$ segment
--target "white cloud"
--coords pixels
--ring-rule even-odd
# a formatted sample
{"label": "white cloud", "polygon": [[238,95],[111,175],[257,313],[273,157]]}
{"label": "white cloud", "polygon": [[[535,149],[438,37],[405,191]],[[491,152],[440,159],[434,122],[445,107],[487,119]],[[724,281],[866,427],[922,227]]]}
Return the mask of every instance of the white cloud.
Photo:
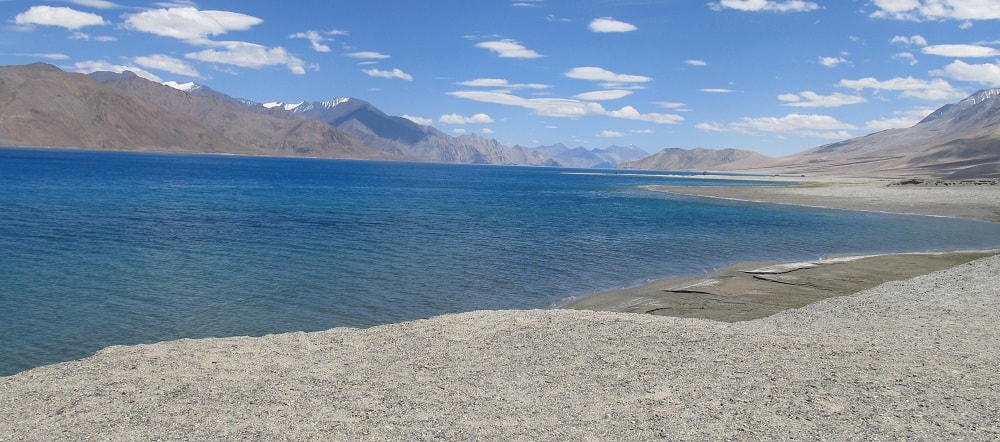
{"label": "white cloud", "polygon": [[507,79],[491,78],[476,78],[478,79],[469,80],[458,83],[457,84],[465,86],[491,88],[508,91],[512,91],[520,89],[529,89],[540,90],[549,88],[551,86],[538,83],[510,83]]}
{"label": "white cloud", "polygon": [[453,133],[461,135],[464,134],[468,133],[467,132],[465,129],[461,128],[457,128],[452,130]]}
{"label": "white cloud", "polygon": [[159,83],[163,83],[163,80],[158,76],[136,66],[126,65],[115,65],[103,60],[96,60],[94,61],[85,61],[75,63],[73,67],[76,72],[89,74],[94,72],[103,71],[119,73],[130,71],[142,78]]}
{"label": "white cloud", "polygon": [[135,63],[146,68],[160,70],[176,74],[192,77],[201,77],[196,69],[188,63],[182,60],[162,54],[155,54],[148,56],[140,56],[133,59]]}
{"label": "white cloud", "polygon": [[796,114],[792,113],[781,117],[762,117],[758,118],[746,117],[734,122],[727,123],[709,122],[700,123],[694,127],[700,130],[710,132],[736,132],[748,134],[755,134],[763,132],[776,134],[828,139],[841,139],[850,138],[854,135],[848,132],[857,128],[853,125],[842,122],[831,116],[810,114]]}
{"label": "white cloud", "polygon": [[20,25],[34,25],[57,26],[72,30],[76,30],[88,26],[104,25],[109,24],[101,16],[96,14],[78,11],[68,7],[34,6],[26,11],[15,16],[14,23]]}
{"label": "white cloud", "polygon": [[407,119],[417,124],[425,126],[429,126],[433,124],[433,120],[431,119],[420,117],[408,115],[402,115],[402,117]]}
{"label": "white cloud", "polygon": [[699,89],[699,91],[709,93],[730,93],[734,92],[734,91],[730,89],[720,88],[705,88],[703,89]]}
{"label": "white cloud", "polygon": [[717,11],[725,8],[755,12],[759,11],[776,12],[805,12],[820,9],[819,5],[811,1],[795,0],[722,0],[718,3],[712,3],[708,5],[713,9]]}
{"label": "white cloud", "polygon": [[863,103],[867,101],[864,97],[848,95],[840,93],[824,96],[811,91],[805,91],[799,94],[783,94],[778,96],[779,100],[786,102],[785,106],[802,107],[837,107],[847,105]]}
{"label": "white cloud", "polygon": [[959,60],[955,60],[940,71],[934,71],[933,74],[943,74],[955,80],[973,82],[983,84],[992,87],[1000,87],[1000,64],[987,63],[983,64],[968,64]]}
{"label": "white cloud", "polygon": [[566,77],[577,79],[603,82],[603,86],[609,88],[636,87],[638,83],[644,83],[653,80],[649,77],[636,75],[620,74],[598,67],[576,67],[565,73]]}
{"label": "white cloud", "polygon": [[409,74],[397,68],[395,68],[390,71],[375,69],[366,69],[361,71],[372,77],[384,78],[389,79],[401,79],[407,81],[412,81],[413,77]]}
{"label": "white cloud", "polygon": [[331,48],[322,42],[331,40],[328,38],[323,36],[320,32],[313,30],[306,30],[308,31],[295,33],[290,35],[288,38],[305,39],[310,41],[312,49],[317,52],[330,52]]}
{"label": "white cloud", "polygon": [[916,124],[928,115],[935,109],[925,108],[921,108],[903,112],[894,112],[899,116],[868,121],[865,127],[870,130],[877,131],[900,128],[906,128],[911,127]]}
{"label": "white cloud", "polygon": [[493,123],[494,121],[490,116],[484,113],[480,113],[467,117],[455,113],[443,115],[441,116],[438,121],[445,124],[455,124],[459,125],[466,124],[484,124]]}
{"label": "white cloud", "polygon": [[295,74],[305,74],[305,63],[300,59],[291,55],[282,47],[271,48],[253,43],[235,41],[215,43],[222,50],[210,49],[185,54],[185,58],[208,62],[233,65],[237,66],[257,69],[267,66],[284,65]]}
{"label": "white cloud", "polygon": [[631,130],[630,133],[639,134],[653,134],[656,132],[650,129],[634,129],[636,130]]}
{"label": "white cloud", "polygon": [[344,54],[345,56],[353,58],[362,59],[386,59],[391,57],[388,55],[382,54],[378,52],[366,51],[359,52],[355,52]]}
{"label": "white cloud", "polygon": [[873,0],[873,5],[878,9],[870,15],[875,18],[883,18],[910,21],[941,20],[987,20],[1000,19],[1000,11],[995,0]]}
{"label": "white cloud", "polygon": [[919,35],[914,35],[910,37],[895,35],[889,42],[894,44],[897,43],[903,44],[908,46],[912,45],[919,46],[927,46],[927,42],[925,38]]}
{"label": "white cloud", "polygon": [[69,2],[83,6],[99,9],[112,9],[120,6],[110,1],[102,0],[69,0]]}
{"label": "white cloud", "polygon": [[508,39],[491,41],[477,43],[475,47],[487,49],[497,54],[502,58],[523,58],[527,59],[536,58],[541,58],[542,55],[521,45],[514,40]]}
{"label": "white cloud", "polygon": [[827,67],[832,68],[847,62],[846,58],[838,57],[819,57],[819,63]]}
{"label": "white cloud", "polygon": [[634,93],[628,90],[603,90],[601,91],[595,91],[582,93],[575,96],[573,98],[586,101],[602,101],[619,99]]}
{"label": "white cloud", "polygon": [[492,130],[493,129],[488,128],[482,128],[480,132],[487,135],[496,133]]}
{"label": "white cloud", "polygon": [[916,58],[912,53],[908,52],[900,52],[892,56],[892,59],[901,60],[907,63],[912,66],[917,64],[918,62]]}
{"label": "white cloud", "polygon": [[593,19],[588,26],[592,32],[601,33],[618,33],[634,31],[638,29],[635,25],[608,17]]}
{"label": "white cloud", "polygon": [[925,54],[943,56],[957,58],[983,58],[1000,56],[1000,50],[985,46],[958,44],[948,44],[944,45],[938,45],[926,46],[921,51]]}
{"label": "white cloud", "polygon": [[455,91],[447,94],[457,97],[475,101],[521,107],[532,110],[539,115],[557,117],[578,118],[588,116],[607,116],[618,118],[651,122],[659,124],[675,124],[685,119],[680,115],[653,113],[642,114],[633,107],[626,106],[619,109],[610,111],[597,103],[571,99],[555,98],[525,98],[499,91]]}
{"label": "white cloud", "polygon": [[686,103],[672,102],[652,102],[655,104],[663,108],[667,109],[671,109],[677,111],[683,111],[685,112],[690,111],[686,107]]}
{"label": "white cloud", "polygon": [[604,130],[598,135],[601,137],[608,138],[612,138],[623,137],[624,135],[622,132],[610,130]]}
{"label": "white cloud", "polygon": [[904,78],[898,77],[889,80],[881,81],[871,77],[854,80],[840,80],[838,86],[856,90],[872,89],[877,92],[885,90],[902,92],[903,96],[935,101],[951,100],[965,98],[967,94],[957,90],[944,79],[936,78],[929,81],[908,77]]}
{"label": "white cloud", "polygon": [[16,56],[22,57],[26,57],[39,58],[53,60],[65,60],[70,58],[68,55],[59,53],[17,53]]}
{"label": "white cloud", "polygon": [[231,31],[247,30],[264,21],[259,18],[239,13],[225,11],[207,10],[203,11],[192,7],[175,8],[150,10],[131,15],[126,18],[125,27],[131,29],[156,35],[203,43],[207,37],[221,35]]}
{"label": "white cloud", "polygon": [[702,60],[695,59],[691,59],[690,60],[686,60],[683,62],[691,66],[702,67],[709,65],[706,61]]}

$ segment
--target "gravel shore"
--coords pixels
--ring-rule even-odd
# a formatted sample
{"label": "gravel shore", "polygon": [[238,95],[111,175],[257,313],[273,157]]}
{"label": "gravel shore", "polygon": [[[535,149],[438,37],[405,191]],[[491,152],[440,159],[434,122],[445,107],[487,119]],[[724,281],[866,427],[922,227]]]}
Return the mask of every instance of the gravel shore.
{"label": "gravel shore", "polygon": [[419,440],[436,439],[551,440],[743,439],[858,440],[885,439],[996,440],[1000,437],[1000,332],[1000,255],[906,280],[888,283],[854,295],[828,299],[763,319],[734,323],[634,314],[563,310],[475,312],[365,329],[334,329],[322,332],[168,342],[103,350],[91,358],[39,368],[0,379],[0,440]]}

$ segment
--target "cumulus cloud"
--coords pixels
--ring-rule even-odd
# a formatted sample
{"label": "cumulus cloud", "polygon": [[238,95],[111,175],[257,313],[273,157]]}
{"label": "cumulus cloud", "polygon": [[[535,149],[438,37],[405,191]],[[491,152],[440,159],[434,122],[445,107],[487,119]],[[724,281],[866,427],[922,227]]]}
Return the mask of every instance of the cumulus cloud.
{"label": "cumulus cloud", "polygon": [[131,65],[116,65],[103,60],[95,60],[93,61],[86,61],[74,63],[73,68],[76,72],[87,74],[100,71],[119,73],[130,71],[142,78],[159,83],[164,83],[161,78],[139,67]]}
{"label": "cumulus cloud", "polygon": [[487,49],[495,53],[502,58],[522,58],[526,59],[541,58],[542,55],[521,45],[517,41],[510,39],[502,39],[504,40],[489,41],[477,43],[475,47]]}
{"label": "cumulus cloud", "polygon": [[929,81],[910,77],[898,77],[887,80],[878,80],[872,77],[868,77],[855,80],[840,80],[838,86],[856,90],[872,89],[876,92],[885,91],[900,91],[903,96],[934,101],[944,101],[964,98],[967,94],[956,89],[944,79],[936,78]]}
{"label": "cumulus cloud", "polygon": [[469,117],[466,117],[455,113],[442,115],[438,121],[445,124],[454,124],[458,125],[467,124],[484,124],[493,123],[494,121],[490,116],[484,113],[478,113]]}
{"label": "cumulus cloud", "polygon": [[295,74],[305,74],[305,63],[300,59],[290,54],[282,47],[271,48],[253,43],[243,42],[221,42],[214,44],[221,49],[213,48],[185,54],[186,58],[207,62],[226,64],[242,67],[258,69],[267,66],[284,65]]}
{"label": "cumulus cloud", "polygon": [[126,28],[161,36],[196,42],[201,42],[211,36],[221,35],[233,31],[247,30],[264,21],[259,18],[235,12],[211,10],[201,10],[191,7],[174,8],[149,10],[127,16],[124,24]]}
{"label": "cumulus cloud", "polygon": [[573,98],[586,101],[602,101],[619,99],[632,94],[634,92],[627,90],[603,90],[601,91],[595,91],[582,93],[575,96]]}
{"label": "cumulus cloud", "polygon": [[897,44],[901,44],[909,46],[927,46],[927,42],[925,38],[919,35],[914,35],[909,37],[897,35],[890,40],[890,43]]}
{"label": "cumulus cloud", "polygon": [[389,70],[369,69],[362,70],[362,72],[372,77],[384,78],[389,79],[401,79],[407,81],[412,81],[413,77],[409,74],[397,68],[395,68],[390,71]]}
{"label": "cumulus cloud", "polygon": [[162,54],[154,54],[154,55],[134,57],[133,61],[139,65],[149,69],[155,69],[190,77],[201,77],[196,69],[188,63],[182,60]]}
{"label": "cumulus cloud", "polygon": [[619,74],[602,68],[589,66],[587,67],[576,67],[565,73],[566,77],[577,79],[603,82],[603,86],[609,88],[622,88],[629,87],[636,88],[641,83],[649,82],[653,78],[637,75]]}
{"label": "cumulus cloud", "polygon": [[388,55],[382,54],[378,52],[366,51],[359,52],[355,52],[344,54],[345,56],[353,58],[362,59],[386,59],[391,57]]}
{"label": "cumulus cloud", "polygon": [[429,126],[434,123],[432,119],[415,116],[407,115],[403,114],[402,117],[407,119],[417,124],[425,126]]}
{"label": "cumulus cloud", "polygon": [[605,17],[592,20],[587,27],[593,32],[600,33],[621,33],[634,31],[638,29],[635,25],[626,22],[620,21],[610,17]]}
{"label": "cumulus cloud", "polygon": [[537,114],[544,116],[578,118],[588,116],[603,116],[664,124],[676,124],[685,119],[679,115],[655,113],[641,113],[633,107],[627,106],[617,110],[608,110],[597,103],[572,99],[554,98],[525,98],[501,91],[489,91],[467,90],[451,92],[447,94],[457,97],[475,101],[521,107],[532,110]]}
{"label": "cumulus cloud", "polygon": [[992,87],[1000,87],[1000,64],[989,63],[981,64],[969,64],[959,60],[955,60],[941,70],[932,72],[934,74],[943,74],[955,80],[973,82],[983,84]]}
{"label": "cumulus cloud", "polygon": [[66,7],[38,6],[33,6],[26,11],[15,16],[14,23],[20,25],[33,25],[56,26],[65,28],[71,30],[76,30],[88,26],[104,25],[109,24],[100,15],[79,11]]}
{"label": "cumulus cloud", "polygon": [[778,96],[779,100],[784,101],[786,106],[801,107],[837,107],[847,105],[863,103],[867,101],[864,97],[848,95],[840,93],[824,96],[811,91],[805,91],[799,94],[783,94]]}
{"label": "cumulus cloud", "polygon": [[892,56],[892,59],[896,60],[900,60],[907,63],[912,66],[917,64],[918,62],[916,58],[912,53],[908,52],[900,52]]}
{"label": "cumulus cloud", "polygon": [[1000,10],[994,0],[875,0],[871,3],[876,7],[875,12],[871,13],[871,17],[909,21],[948,20],[970,21],[975,20],[989,20],[1000,19]]}
{"label": "cumulus cloud", "polygon": [[717,3],[710,3],[709,5],[713,10],[732,9],[743,11],[756,12],[760,11],[773,12],[806,12],[819,9],[819,5],[811,1],[795,0],[722,0]]}
{"label": "cumulus cloud", "polygon": [[943,56],[957,58],[983,58],[1000,56],[1000,50],[985,46],[961,44],[947,44],[943,45],[933,45],[922,48],[922,52],[925,54]]}

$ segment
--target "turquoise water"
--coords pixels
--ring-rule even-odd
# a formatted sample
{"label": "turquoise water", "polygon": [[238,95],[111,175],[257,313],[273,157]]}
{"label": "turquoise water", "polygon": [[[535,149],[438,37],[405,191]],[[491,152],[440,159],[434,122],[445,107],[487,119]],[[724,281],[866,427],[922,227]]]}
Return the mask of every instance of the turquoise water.
{"label": "turquoise water", "polygon": [[576,173],[567,169],[13,149],[0,149],[0,376],[40,365],[84,357],[105,346],[213,336],[255,335],[346,326],[361,327],[479,309],[550,308],[573,296],[640,283],[649,278],[705,272],[741,260],[809,260],[828,254],[1000,247],[1000,224],[936,218],[763,205],[660,194],[639,189],[639,185],[691,182],[683,178]]}

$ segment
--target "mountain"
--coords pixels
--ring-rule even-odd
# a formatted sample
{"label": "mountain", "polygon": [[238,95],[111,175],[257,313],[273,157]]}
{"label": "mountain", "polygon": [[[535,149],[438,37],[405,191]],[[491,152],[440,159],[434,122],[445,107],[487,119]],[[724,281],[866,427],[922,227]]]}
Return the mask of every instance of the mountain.
{"label": "mountain", "polygon": [[496,141],[474,135],[450,136],[433,127],[420,125],[406,118],[388,115],[371,104],[360,99],[339,97],[325,102],[306,102],[295,104],[271,103],[264,105],[273,114],[290,113],[325,122],[350,134],[374,149],[405,160],[429,162],[522,165],[551,165],[549,158],[530,149],[505,146]]}
{"label": "mountain", "polygon": [[774,163],[773,159],[752,151],[733,149],[727,149],[717,150],[700,148],[693,149],[666,148],[655,154],[639,160],[622,163],[620,167],[630,169],[665,170],[694,170],[698,171],[739,170],[759,167]]}
{"label": "mountain", "polygon": [[616,168],[620,163],[642,159],[650,154],[634,146],[623,147],[619,146],[612,146],[607,148],[591,150],[581,147],[571,149],[560,143],[549,146],[538,146],[535,150],[550,157],[558,166],[578,168]]}
{"label": "mountain", "polygon": [[51,65],[38,63],[33,65],[0,67],[0,144],[11,146],[42,147],[73,147],[93,149],[127,149],[181,151],[235,152],[251,154],[260,154],[249,146],[242,146],[206,127],[191,116],[167,112],[155,105],[132,95],[105,86],[87,75],[67,73]]}
{"label": "mountain", "polygon": [[912,127],[885,131],[818,147],[781,159],[768,170],[776,173],[860,175],[893,177],[928,176],[943,178],[1000,177],[1000,89],[985,89],[957,103],[943,106]]}
{"label": "mountain", "polygon": [[391,159],[396,158],[373,149],[351,136],[327,124],[307,118],[287,116],[274,116],[238,100],[204,87],[188,87],[186,91],[147,80],[130,73],[117,76],[98,75],[105,86],[141,99],[158,107],[167,113],[192,117],[203,126],[230,140],[236,145],[251,149],[265,155],[368,159]]}

